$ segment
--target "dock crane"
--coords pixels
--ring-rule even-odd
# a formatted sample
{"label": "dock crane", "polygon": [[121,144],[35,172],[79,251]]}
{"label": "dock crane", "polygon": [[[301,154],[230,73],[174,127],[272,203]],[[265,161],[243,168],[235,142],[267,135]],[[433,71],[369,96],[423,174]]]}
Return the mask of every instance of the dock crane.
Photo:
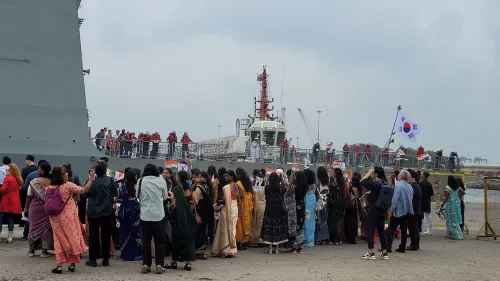
{"label": "dock crane", "polygon": [[315,142],[314,139],[314,135],[316,135],[316,132],[311,128],[313,128],[303,112],[301,108],[298,108],[299,113],[302,121],[303,122],[307,132],[312,144],[316,143]]}

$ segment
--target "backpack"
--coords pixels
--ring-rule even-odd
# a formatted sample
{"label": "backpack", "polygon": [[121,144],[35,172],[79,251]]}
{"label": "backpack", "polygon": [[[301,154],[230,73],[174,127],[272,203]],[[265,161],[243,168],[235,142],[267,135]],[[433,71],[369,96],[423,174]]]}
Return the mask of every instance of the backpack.
{"label": "backpack", "polygon": [[71,194],[65,202],[63,202],[61,197],[60,190],[60,186],[56,187],[58,188],[47,188],[45,194],[45,209],[46,213],[50,216],[56,216],[62,212],[66,204],[69,200],[71,198]]}
{"label": "backpack", "polygon": [[381,187],[379,195],[375,203],[375,206],[380,209],[387,210],[391,208],[392,204],[392,200],[394,193],[394,189],[384,182],[381,182]]}

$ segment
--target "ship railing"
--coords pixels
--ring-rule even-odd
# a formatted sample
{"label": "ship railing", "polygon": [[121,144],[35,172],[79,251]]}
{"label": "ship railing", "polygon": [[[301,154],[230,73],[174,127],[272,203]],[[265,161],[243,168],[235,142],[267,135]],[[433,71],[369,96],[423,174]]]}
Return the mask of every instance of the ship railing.
{"label": "ship railing", "polygon": [[459,158],[442,156],[440,157],[433,153],[428,153],[428,157],[419,160],[416,155],[409,154],[398,157],[396,152],[385,153],[377,152],[359,152],[351,151],[347,152],[341,151],[336,151],[330,154],[325,150],[314,151],[313,149],[282,148],[276,147],[264,147],[263,149],[259,148],[249,149],[247,158],[254,162],[272,163],[291,164],[295,163],[301,165],[319,165],[337,163],[345,163],[345,167],[372,167],[377,166],[388,167],[392,167],[395,163],[398,168],[409,168],[433,170],[458,170],[464,165]]}
{"label": "ship railing", "polygon": [[202,160],[217,160],[224,159],[227,150],[224,144],[198,144],[194,143],[183,145],[179,143],[159,142],[146,142],[139,140],[127,141],[129,140],[105,139],[100,139],[92,138],[91,140],[94,146],[108,157],[129,158],[140,158],[163,159],[181,160],[183,159],[194,158]]}
{"label": "ship railing", "polygon": [[251,162],[281,164],[318,165],[325,163],[344,162],[346,167],[372,167],[376,166],[391,167],[395,161],[398,168],[412,168],[434,170],[459,170],[463,165],[459,158],[439,157],[433,153],[429,153],[429,157],[419,161],[416,156],[408,154],[398,157],[396,152],[386,153],[374,152],[370,153],[349,151],[350,152],[337,151],[330,153],[324,150],[314,151],[310,149],[267,147],[258,150],[250,148],[244,153],[232,153],[227,144],[199,144],[195,143],[184,145],[179,143],[173,144],[166,142],[144,142],[139,140],[131,141],[122,141],[114,139],[95,139],[90,139],[95,147],[109,157],[132,158],[144,158],[172,160],[185,160],[189,158],[198,160],[242,162]]}

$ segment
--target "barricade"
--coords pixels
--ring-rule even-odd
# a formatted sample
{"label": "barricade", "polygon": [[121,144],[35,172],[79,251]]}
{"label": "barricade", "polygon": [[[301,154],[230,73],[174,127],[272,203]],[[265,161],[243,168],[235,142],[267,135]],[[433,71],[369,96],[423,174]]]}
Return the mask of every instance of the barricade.
{"label": "barricade", "polygon": [[[490,238],[492,237],[495,241],[500,235],[500,195],[495,194],[491,192],[488,187],[490,182],[496,180],[500,180],[500,177],[484,177],[483,183],[484,201],[484,221],[481,227],[476,236],[476,240],[480,238]],[[484,235],[481,234],[484,233]]]}

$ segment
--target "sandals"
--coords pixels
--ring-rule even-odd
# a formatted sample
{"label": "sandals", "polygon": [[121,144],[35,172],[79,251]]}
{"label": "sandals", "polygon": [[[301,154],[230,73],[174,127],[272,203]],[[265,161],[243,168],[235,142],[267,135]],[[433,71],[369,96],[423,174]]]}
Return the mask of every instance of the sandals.
{"label": "sandals", "polygon": [[55,274],[62,274],[63,270],[61,265],[57,265],[51,272]]}
{"label": "sandals", "polygon": [[185,267],[184,265],[184,270],[189,271],[190,271],[192,270],[192,266],[190,262],[186,262]]}
{"label": "sandals", "polygon": [[74,272],[76,267],[75,264],[76,263],[72,263],[68,268],[68,271],[73,272]]}
{"label": "sandals", "polygon": [[165,268],[170,269],[177,269],[177,262],[171,262],[170,265],[165,266]]}
{"label": "sandals", "polygon": [[270,254],[277,254],[279,253],[278,248],[274,249],[270,248],[272,249],[267,249],[265,252],[265,253]]}

